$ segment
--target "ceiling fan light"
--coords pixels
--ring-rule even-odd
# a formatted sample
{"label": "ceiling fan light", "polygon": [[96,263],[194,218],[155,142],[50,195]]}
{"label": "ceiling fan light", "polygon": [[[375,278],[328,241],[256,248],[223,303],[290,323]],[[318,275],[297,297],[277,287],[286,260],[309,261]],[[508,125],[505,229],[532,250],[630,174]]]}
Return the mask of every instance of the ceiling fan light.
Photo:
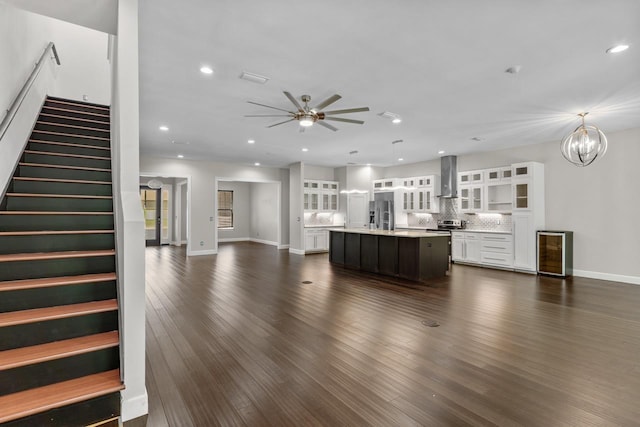
{"label": "ceiling fan light", "polygon": [[306,116],[302,118],[299,120],[300,126],[307,127],[308,127],[312,126],[314,122],[312,117]]}

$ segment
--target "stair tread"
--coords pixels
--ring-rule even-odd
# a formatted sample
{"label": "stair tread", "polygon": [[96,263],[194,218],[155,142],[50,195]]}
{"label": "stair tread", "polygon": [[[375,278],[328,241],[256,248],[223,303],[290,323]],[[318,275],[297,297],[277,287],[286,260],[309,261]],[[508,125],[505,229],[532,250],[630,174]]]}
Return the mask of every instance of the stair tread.
{"label": "stair tread", "polygon": [[116,274],[114,273],[109,273],[89,274],[73,276],[64,276],[48,278],[28,279],[5,281],[0,281],[0,292],[4,291],[8,291],[49,287],[71,285],[87,283],[106,282],[116,280]]}
{"label": "stair tread", "polygon": [[0,236],[13,236],[46,235],[55,235],[78,234],[107,234],[114,233],[113,229],[110,230],[106,229],[100,229],[96,230],[48,230],[26,231],[0,231]]}
{"label": "stair tread", "polygon": [[80,251],[41,252],[31,253],[0,254],[0,262],[23,261],[30,261],[52,259],[77,258],[88,257],[93,257],[110,256],[115,255],[115,250],[111,249],[106,250]]}
{"label": "stair tread", "polygon": [[110,181],[101,181],[83,180],[73,179],[51,178],[27,177],[13,177],[14,180],[21,181],[27,181],[50,182],[68,183],[83,184],[93,184],[106,185],[110,185],[113,183]]}
{"label": "stair tread", "polygon": [[97,146],[84,144],[80,144],[65,142],[55,141],[51,141],[35,139],[29,139],[29,142],[44,144],[64,146],[79,148],[93,149],[110,151],[110,147]]}
{"label": "stair tread", "polygon": [[20,162],[19,164],[20,166],[37,167],[55,168],[62,169],[85,170],[104,172],[111,172],[111,169],[101,168],[87,167],[77,166],[61,165],[38,163]]}
{"label": "stair tread", "polygon": [[0,397],[0,423],[14,420],[53,409],[73,404],[122,390],[125,386],[121,383],[119,369],[112,370],[74,379]]}
{"label": "stair tread", "polygon": [[4,327],[23,324],[73,317],[116,310],[118,307],[116,299],[109,300],[105,300],[66,305],[15,311],[0,313],[0,327]]}
{"label": "stair tread", "polygon": [[116,331],[102,333],[53,342],[8,350],[0,351],[0,371],[33,364],[64,358],[117,346],[119,345],[119,333]]}
{"label": "stair tread", "polygon": [[109,157],[100,156],[84,155],[68,153],[52,152],[45,151],[29,150],[29,149],[24,151],[24,153],[43,155],[55,156],[62,157],[69,157],[85,159],[102,160],[111,160],[111,158]]}
{"label": "stair tread", "polygon": [[7,192],[5,196],[12,197],[30,197],[53,198],[61,198],[84,199],[112,199],[112,196],[85,195],[69,194],[59,194],[37,193],[11,193]]}
{"label": "stair tread", "polygon": [[35,129],[34,128],[33,133],[53,135],[78,138],[87,139],[91,139],[103,141],[110,141],[110,138],[92,136],[90,135],[70,134],[66,133],[49,131]]}
{"label": "stair tread", "polygon": [[[103,124],[109,124],[109,122],[97,120],[86,119],[80,118],[61,115],[45,113],[41,113],[39,117],[51,117],[55,118],[71,120],[85,122]],[[51,123],[49,122],[42,122],[45,123]]]}
{"label": "stair tread", "polygon": [[61,104],[72,105],[89,108],[92,108],[100,110],[109,111],[109,106],[98,104],[88,103],[60,98],[54,97],[47,97],[46,102],[51,102]]}
{"label": "stair tread", "polygon": [[[50,106],[44,105],[43,110],[47,109],[50,110],[60,111],[65,112],[69,112],[79,114],[91,115],[92,116],[110,118],[109,114],[102,114],[93,112],[89,112],[77,110],[68,109]],[[104,123],[109,123],[109,121],[105,120]],[[71,118],[75,118],[72,116],[65,116]]]}
{"label": "stair tread", "polygon": [[95,128],[83,126],[73,125],[61,123],[49,122],[44,122],[39,120],[35,123],[37,124],[41,124],[49,126],[65,127],[67,128],[80,129],[84,130],[97,131],[101,132],[110,133],[110,130],[108,129]]}
{"label": "stair tread", "polygon": [[113,215],[113,212],[109,211],[6,211],[0,210],[0,215],[64,215],[62,216],[71,215]]}

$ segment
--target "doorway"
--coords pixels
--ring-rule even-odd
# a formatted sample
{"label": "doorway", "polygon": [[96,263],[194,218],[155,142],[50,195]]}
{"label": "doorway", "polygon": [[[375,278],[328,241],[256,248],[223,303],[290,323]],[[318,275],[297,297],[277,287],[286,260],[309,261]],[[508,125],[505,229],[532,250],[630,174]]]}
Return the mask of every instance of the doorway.
{"label": "doorway", "polygon": [[146,246],[160,246],[161,230],[161,200],[162,198],[161,189],[152,189],[147,186],[140,186],[140,196],[144,215],[145,227],[145,238]]}

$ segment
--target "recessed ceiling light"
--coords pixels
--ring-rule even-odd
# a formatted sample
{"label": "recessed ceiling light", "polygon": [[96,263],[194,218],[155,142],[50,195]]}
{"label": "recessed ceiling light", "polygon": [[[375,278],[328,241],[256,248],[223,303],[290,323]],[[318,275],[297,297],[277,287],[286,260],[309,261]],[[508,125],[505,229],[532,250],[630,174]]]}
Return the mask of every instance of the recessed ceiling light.
{"label": "recessed ceiling light", "polygon": [[255,162],[254,165],[256,166],[260,166],[260,163],[259,162]]}
{"label": "recessed ceiling light", "polygon": [[606,50],[606,53],[617,53],[622,52],[628,49],[630,45],[626,45],[622,44],[621,45],[617,45],[609,48],[609,49]]}
{"label": "recessed ceiling light", "polygon": [[304,152],[308,152],[309,151],[308,148],[302,148],[303,153]]}
{"label": "recessed ceiling light", "polygon": [[200,69],[200,71],[204,74],[213,74],[213,69],[207,66],[202,66]]}
{"label": "recessed ceiling light", "polygon": [[402,161],[405,159],[402,158],[398,158],[398,161]]}
{"label": "recessed ceiling light", "polygon": [[250,144],[254,144],[255,142],[255,140],[251,139],[250,138],[247,142]]}
{"label": "recessed ceiling light", "polygon": [[438,154],[443,154],[446,152],[444,150],[440,150],[439,152],[438,150]]}
{"label": "recessed ceiling light", "polygon": [[183,157],[184,159],[184,155],[180,154],[178,154],[177,157],[182,159]]}
{"label": "recessed ceiling light", "polygon": [[159,130],[163,131],[167,131],[170,129],[167,126],[163,125],[162,124],[159,128]]}
{"label": "recessed ceiling light", "polygon": [[371,166],[371,164],[369,163],[367,163],[366,166]]}
{"label": "recessed ceiling light", "polygon": [[392,123],[397,124],[401,123],[402,121],[402,119],[398,117],[394,118],[392,121]]}

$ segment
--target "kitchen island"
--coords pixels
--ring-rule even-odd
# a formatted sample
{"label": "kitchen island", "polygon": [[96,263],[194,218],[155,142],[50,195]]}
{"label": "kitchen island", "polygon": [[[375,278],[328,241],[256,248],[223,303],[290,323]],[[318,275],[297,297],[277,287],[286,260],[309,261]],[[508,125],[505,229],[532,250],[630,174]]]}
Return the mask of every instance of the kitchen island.
{"label": "kitchen island", "polygon": [[364,271],[419,281],[445,276],[448,269],[449,251],[449,235],[412,230],[380,230],[358,229],[331,229],[329,257],[331,263]]}

